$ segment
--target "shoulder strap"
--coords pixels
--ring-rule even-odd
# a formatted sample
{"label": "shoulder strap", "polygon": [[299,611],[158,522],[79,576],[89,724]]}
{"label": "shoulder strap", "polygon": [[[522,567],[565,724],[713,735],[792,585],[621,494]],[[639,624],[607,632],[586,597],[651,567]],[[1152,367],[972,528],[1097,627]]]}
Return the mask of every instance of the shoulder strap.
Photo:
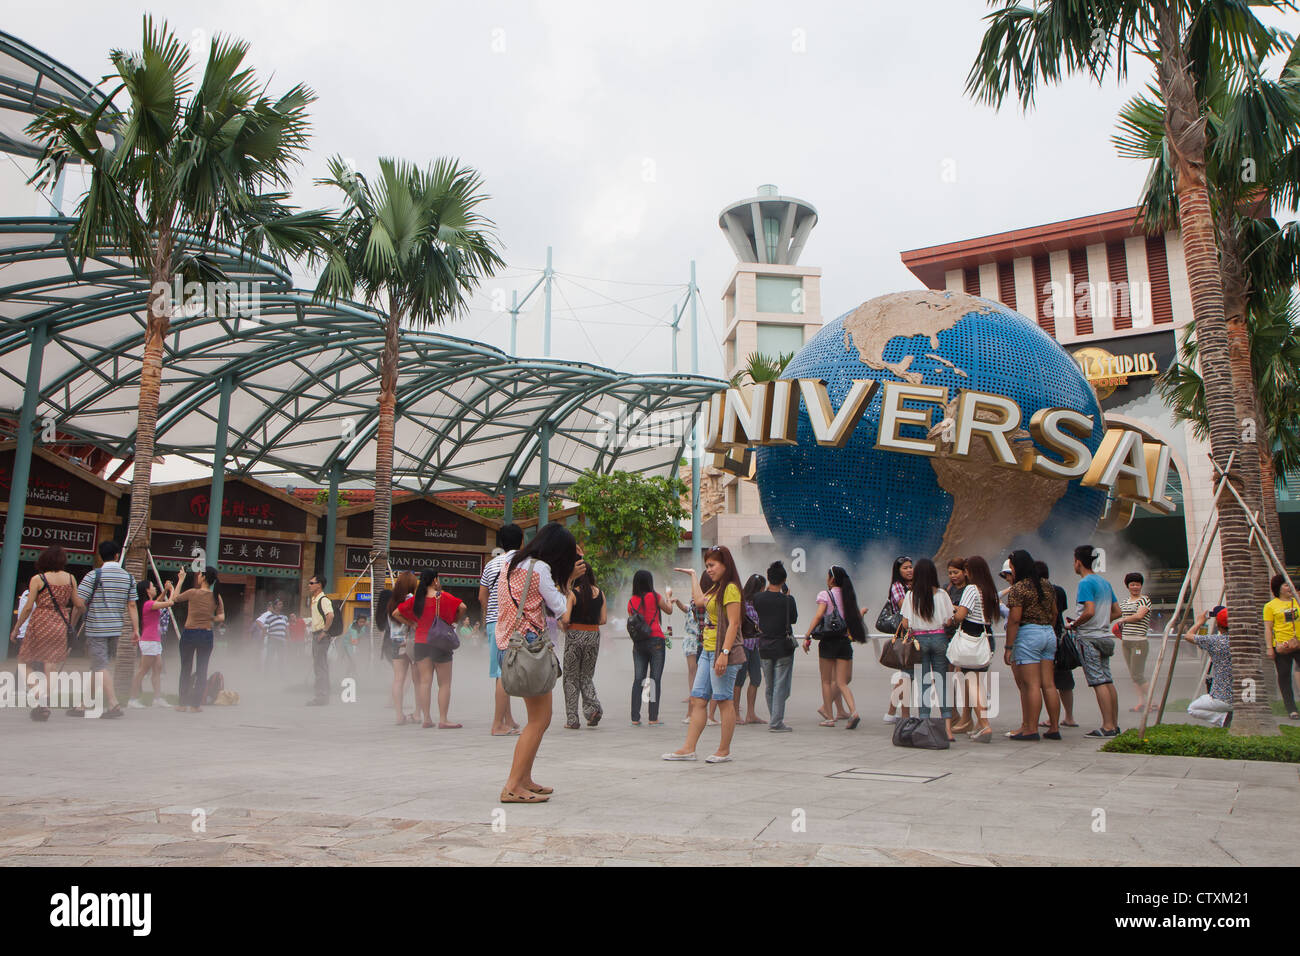
{"label": "shoulder strap", "polygon": [[[50,600],[67,629],[71,631],[72,626],[70,621],[59,604],[44,573],[41,573],[40,576],[43,583],[45,591],[49,594]],[[34,603],[37,597],[32,597],[31,599]]]}

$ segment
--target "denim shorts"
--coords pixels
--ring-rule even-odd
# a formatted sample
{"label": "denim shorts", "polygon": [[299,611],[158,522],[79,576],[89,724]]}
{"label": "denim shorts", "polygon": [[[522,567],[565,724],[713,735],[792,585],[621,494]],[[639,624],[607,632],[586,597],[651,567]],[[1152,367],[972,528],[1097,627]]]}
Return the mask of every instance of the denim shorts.
{"label": "denim shorts", "polygon": [[743,664],[727,665],[722,676],[715,675],[714,668],[716,653],[709,651],[701,651],[694,684],[691,691],[690,697],[717,701],[732,700],[737,676]]}
{"label": "denim shorts", "polygon": [[501,675],[500,665],[503,652],[496,648],[495,641],[495,634],[496,626],[495,622],[489,622],[484,625],[490,648],[489,659],[489,678],[493,680],[499,679]]}
{"label": "denim shorts", "polygon": [[[1110,668],[1110,657],[1114,649],[1114,640],[1110,638],[1077,637],[1077,643],[1086,681],[1090,688],[1114,682]],[[1110,653],[1103,653],[1104,648],[1109,648]]]}
{"label": "denim shorts", "polygon": [[1054,630],[1051,626],[1038,624],[1021,624],[1012,647],[1012,664],[1022,665],[1054,660],[1057,640]]}

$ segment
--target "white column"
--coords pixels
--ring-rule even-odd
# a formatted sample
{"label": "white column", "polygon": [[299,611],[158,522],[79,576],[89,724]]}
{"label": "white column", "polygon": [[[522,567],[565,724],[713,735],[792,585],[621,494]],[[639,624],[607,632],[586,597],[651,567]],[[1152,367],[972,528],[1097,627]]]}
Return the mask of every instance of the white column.
{"label": "white column", "polygon": [[1023,257],[1014,260],[1013,265],[1017,306],[1016,310],[1037,324],[1041,324],[1037,313],[1038,291],[1034,285],[1033,265],[1032,258]]}
{"label": "white column", "polygon": [[979,284],[981,297],[1000,302],[997,263],[984,263],[979,266]]}

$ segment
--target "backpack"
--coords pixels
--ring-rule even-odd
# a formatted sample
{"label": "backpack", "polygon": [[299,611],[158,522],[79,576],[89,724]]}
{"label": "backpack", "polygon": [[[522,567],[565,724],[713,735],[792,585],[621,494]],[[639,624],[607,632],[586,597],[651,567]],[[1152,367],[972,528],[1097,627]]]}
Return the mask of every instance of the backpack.
{"label": "backpack", "polygon": [[224,689],[224,678],[222,673],[218,671],[209,676],[204,694],[204,703],[208,705],[215,704],[217,697]]}
{"label": "backpack", "polygon": [[[335,609],[333,613],[333,619],[327,629],[327,635],[332,638],[340,636],[343,632],[341,609]],[[316,608],[319,613],[320,605],[320,601],[325,598],[323,594],[317,601]]]}
{"label": "backpack", "polygon": [[750,601],[743,601],[743,611],[740,621],[742,639],[751,641],[756,640],[760,637],[759,621],[757,613]]}
{"label": "backpack", "polygon": [[627,634],[633,640],[634,644],[641,644],[655,639],[650,626],[641,608],[644,603],[644,598],[633,598],[639,605],[635,612],[631,608],[631,601],[629,601],[629,616],[627,622]]}

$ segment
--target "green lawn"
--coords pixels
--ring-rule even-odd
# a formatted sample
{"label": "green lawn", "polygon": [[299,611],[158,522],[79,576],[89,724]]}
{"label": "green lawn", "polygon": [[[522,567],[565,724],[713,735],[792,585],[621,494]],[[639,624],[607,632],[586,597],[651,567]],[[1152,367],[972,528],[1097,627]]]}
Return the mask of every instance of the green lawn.
{"label": "green lawn", "polygon": [[1108,752],[1202,757],[1239,760],[1259,760],[1300,763],[1300,728],[1282,725],[1280,735],[1235,737],[1227,729],[1197,725],[1163,724],[1147,728],[1146,740],[1140,740],[1136,729],[1125,731],[1102,746],[1100,750]]}

